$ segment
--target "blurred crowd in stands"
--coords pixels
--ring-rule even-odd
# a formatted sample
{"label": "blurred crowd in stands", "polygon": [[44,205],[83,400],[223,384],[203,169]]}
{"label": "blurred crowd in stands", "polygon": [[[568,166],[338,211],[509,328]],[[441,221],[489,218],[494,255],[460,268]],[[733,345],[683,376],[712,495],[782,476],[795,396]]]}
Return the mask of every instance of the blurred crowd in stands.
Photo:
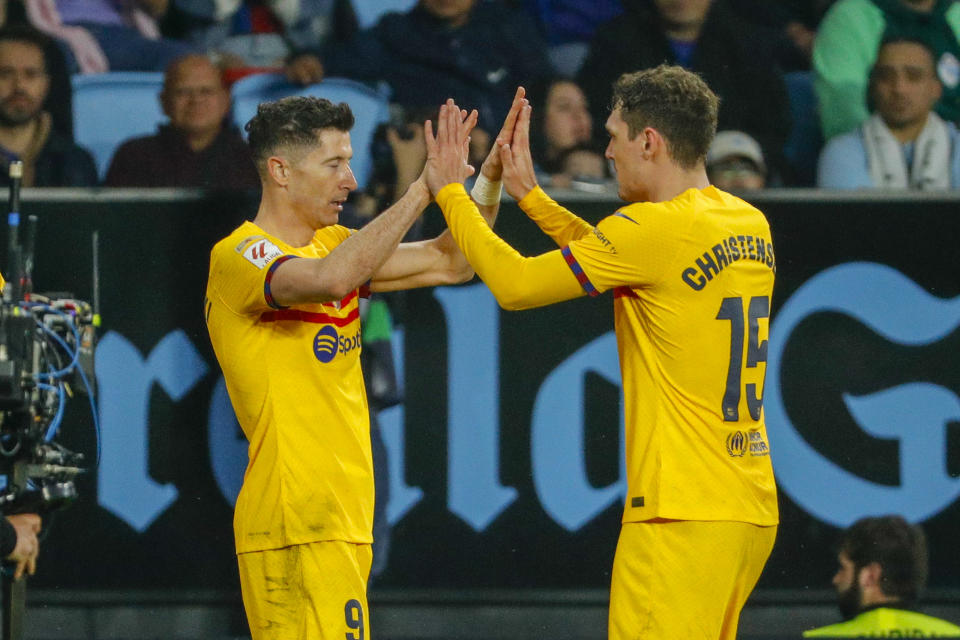
{"label": "blurred crowd in stands", "polygon": [[[84,186],[258,188],[258,179],[231,107],[231,84],[254,74],[276,74],[294,92],[313,85],[321,96],[324,79],[345,78],[364,83],[391,105],[373,141],[354,140],[354,154],[371,156],[372,173],[355,200],[359,210],[371,216],[398,197],[418,173],[425,157],[422,124],[448,96],[481,114],[473,142],[480,159],[518,84],[526,87],[533,107],[532,144],[542,185],[612,194],[613,175],[604,154],[611,85],[620,74],[669,62],[698,72],[721,98],[718,135],[706,161],[712,182],[733,192],[772,187],[947,189],[960,187],[960,4],[952,0],[441,0],[0,0],[0,148],[6,160],[24,160],[26,186]],[[98,167],[85,148],[70,100],[77,77],[122,72],[165,74],[156,96],[166,121],[135,139],[117,142],[108,165]]]}

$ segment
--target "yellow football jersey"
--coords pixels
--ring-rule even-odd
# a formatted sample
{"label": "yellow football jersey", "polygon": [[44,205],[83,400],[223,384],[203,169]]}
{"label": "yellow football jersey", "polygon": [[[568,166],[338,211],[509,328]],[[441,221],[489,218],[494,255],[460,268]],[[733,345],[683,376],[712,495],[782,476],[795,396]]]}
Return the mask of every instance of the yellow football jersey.
{"label": "yellow football jersey", "polygon": [[207,326],[237,418],[249,442],[249,462],[235,509],[234,527],[238,554],[326,540],[371,543],[374,492],[367,402],[360,366],[361,334],[358,289],[336,303],[306,304],[287,309],[275,305],[270,293],[270,276],[281,262],[298,257],[324,258],[352,232],[337,225],[318,230],[309,246],[291,247],[248,221],[212,248],[205,306]]}
{"label": "yellow football jersey", "polygon": [[628,492],[623,520],[627,522],[661,518],[691,520],[733,520],[767,526],[778,523],[777,500],[767,436],[761,408],[775,262],[769,227],[762,213],[744,201],[711,186],[704,189],[689,189],[669,202],[629,204],[561,249],[568,265],[589,295],[614,289],[615,324],[625,397]]}
{"label": "yellow football jersey", "polygon": [[528,308],[614,289],[616,330],[625,398],[628,489],[624,518],[626,522],[656,519],[738,521],[767,526],[778,523],[776,491],[761,408],[775,262],[768,223],[758,209],[713,187],[687,190],[669,202],[630,204],[593,227],[550,199],[539,187],[519,201],[521,207],[562,249],[526,259],[490,231],[462,186],[451,183],[436,195],[457,244],[502,305],[513,310]]}

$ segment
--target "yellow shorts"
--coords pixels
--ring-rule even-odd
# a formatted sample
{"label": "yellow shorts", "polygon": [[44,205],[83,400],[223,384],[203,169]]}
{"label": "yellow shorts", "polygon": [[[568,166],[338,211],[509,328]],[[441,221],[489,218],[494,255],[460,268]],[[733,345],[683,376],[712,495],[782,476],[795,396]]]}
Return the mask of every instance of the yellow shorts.
{"label": "yellow shorts", "polygon": [[338,541],[324,541],[271,550],[238,554],[238,560],[243,601],[253,640],[371,640],[368,626],[367,583],[372,560],[372,553],[370,544],[354,544]]}
{"label": "yellow shorts", "polygon": [[735,522],[657,521],[626,523],[622,526],[614,563],[611,588],[609,623],[609,640],[669,639],[702,640],[734,640],[741,609],[757,581],[773,547],[777,526],[765,527]]}

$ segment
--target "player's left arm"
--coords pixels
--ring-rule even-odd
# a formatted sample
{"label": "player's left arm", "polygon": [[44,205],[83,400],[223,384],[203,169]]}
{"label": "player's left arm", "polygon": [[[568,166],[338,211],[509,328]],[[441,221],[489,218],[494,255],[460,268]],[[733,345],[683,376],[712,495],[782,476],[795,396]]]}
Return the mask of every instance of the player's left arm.
{"label": "player's left arm", "polygon": [[[446,218],[449,230],[468,261],[488,286],[500,305],[508,309],[519,309],[539,306],[572,298],[582,295],[582,290],[559,250],[533,258],[525,258],[497,236],[484,222],[476,205],[466,192],[461,181],[462,169],[467,160],[467,150],[458,143],[460,119],[451,115],[451,110],[458,111],[452,100],[448,100],[445,111],[441,109],[436,138],[428,125],[426,129],[428,156],[425,176],[427,184]],[[502,159],[505,150],[501,145],[499,152]],[[522,110],[529,110],[529,105],[523,105]]]}
{"label": "player's left arm", "polygon": [[441,189],[435,198],[446,218],[450,232],[469,262],[494,295],[501,307],[510,310],[533,308],[582,296],[585,292],[559,249],[531,258],[524,257],[495,234],[485,223],[476,205],[467,194],[462,184],[452,182]]}

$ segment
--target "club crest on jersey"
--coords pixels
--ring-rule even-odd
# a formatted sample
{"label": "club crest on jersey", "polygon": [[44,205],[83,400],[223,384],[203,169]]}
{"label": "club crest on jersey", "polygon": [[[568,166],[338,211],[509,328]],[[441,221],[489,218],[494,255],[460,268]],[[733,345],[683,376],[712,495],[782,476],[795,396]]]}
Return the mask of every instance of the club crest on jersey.
{"label": "club crest on jersey", "polygon": [[318,361],[325,364],[331,362],[339,353],[345,355],[361,346],[361,333],[359,329],[354,336],[341,336],[333,325],[325,325],[315,335],[313,341],[313,352]]}
{"label": "club crest on jersey", "polygon": [[278,247],[268,240],[263,238],[249,244],[243,251],[243,256],[258,268],[262,269],[272,262],[276,258],[284,254]]}

